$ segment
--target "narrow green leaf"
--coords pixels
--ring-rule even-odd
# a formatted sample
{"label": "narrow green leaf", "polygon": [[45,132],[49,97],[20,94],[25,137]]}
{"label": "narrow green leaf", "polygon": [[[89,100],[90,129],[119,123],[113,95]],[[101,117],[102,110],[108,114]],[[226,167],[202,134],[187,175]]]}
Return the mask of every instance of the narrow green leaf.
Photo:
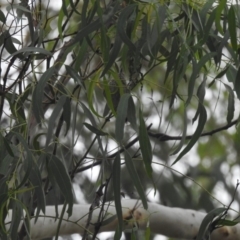
{"label": "narrow green leaf", "polygon": [[127,35],[125,29],[125,28],[128,18],[134,10],[135,9],[137,5],[135,4],[131,4],[124,8],[124,9],[119,17],[117,25],[117,32],[121,38],[124,43],[133,51],[136,51],[136,46],[135,46]]}
{"label": "narrow green leaf", "polygon": [[95,109],[93,105],[94,100],[95,96],[94,93],[95,95],[95,87],[98,82],[99,77],[99,73],[98,72],[92,81],[91,80],[89,86],[87,90],[87,94],[88,104],[91,111],[98,117],[102,118],[104,117],[100,115]]}
{"label": "narrow green leaf", "polygon": [[[12,149],[10,145],[11,145],[10,141],[1,135],[1,132],[0,135],[0,143],[1,141],[0,149],[2,146],[2,149],[7,150],[8,154],[12,157],[13,157],[15,156]],[[4,156],[2,155],[0,155],[0,156]],[[1,154],[1,149],[0,152]]]}
{"label": "narrow green leaf", "polygon": [[218,222],[219,225],[226,226],[234,226],[240,223],[238,222],[240,221],[235,221],[224,219],[220,219]]}
{"label": "narrow green leaf", "polygon": [[172,155],[174,155],[178,153],[181,149],[185,142],[187,130],[188,121],[187,120],[187,110],[185,105],[184,112],[184,118],[183,123],[184,121],[183,128],[182,137],[179,144],[178,145],[171,154]]}
{"label": "narrow green leaf", "polygon": [[68,208],[67,213],[68,211],[68,216],[71,216],[72,214],[73,200],[74,202],[72,186],[70,178],[68,173],[61,160],[60,160],[55,156],[51,156],[51,158],[48,164],[48,166],[50,169],[61,191],[63,196],[68,204]]}
{"label": "narrow green leaf", "polygon": [[203,25],[205,25],[205,20],[206,22],[208,12],[211,10],[213,3],[214,5],[215,0],[210,0],[206,1],[206,2],[202,8],[199,14],[201,18]]}
{"label": "narrow green leaf", "polygon": [[62,22],[64,17],[64,13],[62,9],[59,11],[58,18],[58,23],[57,23],[59,35],[62,40],[63,40],[62,27]]}
{"label": "narrow green leaf", "polygon": [[76,83],[77,83],[86,90],[85,84],[84,83],[78,73],[75,69],[67,65],[65,65],[66,70],[69,75],[73,78]]}
{"label": "narrow green leaf", "polygon": [[143,160],[145,167],[147,173],[150,178],[152,177],[152,165],[151,167],[152,159],[152,149],[146,126],[143,118],[142,112],[139,108],[139,120],[140,124],[139,129],[139,141],[140,147],[142,154]]}
{"label": "narrow green leaf", "polygon": [[234,83],[234,89],[237,95],[238,99],[240,99],[240,66],[237,71],[236,77]]}
{"label": "narrow green leaf", "polygon": [[12,209],[12,219],[14,219],[15,220],[11,222],[11,226],[9,231],[11,236],[11,239],[18,239],[18,231],[19,225],[22,219],[23,215],[23,210],[22,206],[19,202],[18,200],[13,200],[11,201]]}
{"label": "narrow green leaf", "polygon": [[87,123],[83,123],[83,125],[85,125],[89,130],[95,134],[100,136],[104,136],[108,135],[108,134],[104,132],[101,130],[100,130],[97,128]]}
{"label": "narrow green leaf", "polygon": [[3,156],[1,157],[0,162],[0,174],[5,175],[9,168],[12,163],[12,162],[14,158],[12,156],[8,155],[4,156],[6,157]]}
{"label": "narrow green leaf", "polygon": [[30,150],[29,149],[28,145],[26,141],[22,136],[21,134],[14,132],[14,134],[21,143],[23,147],[26,152],[26,156],[23,162],[22,171],[25,172],[25,173],[22,180],[18,186],[17,185],[17,189],[19,189],[25,184],[29,177],[32,167],[33,162],[33,158]]}
{"label": "narrow green leaf", "polygon": [[197,66],[195,60],[193,62],[193,68],[191,77],[189,82],[188,89],[188,98],[186,102],[186,104],[187,106],[190,102],[192,98],[195,85],[196,81],[198,75],[200,75],[202,67],[213,57],[217,54],[215,53],[209,53],[205,55],[204,55],[201,59],[197,64]]}
{"label": "narrow green leaf", "polygon": [[116,112],[117,108],[120,98],[120,92],[117,84],[116,81],[112,80],[108,81],[107,80],[106,78],[103,79],[104,95],[106,99],[107,103],[107,104],[109,108],[115,116],[117,115]]}
{"label": "narrow green leaf", "polygon": [[[95,119],[92,114],[90,110],[89,112],[89,110],[81,101],[81,104],[83,108],[85,114],[88,118],[90,121],[93,127],[97,128],[97,125]],[[105,151],[103,149],[102,141],[100,137],[97,134],[97,138],[99,146],[99,147],[103,155],[104,157],[105,155]]]}
{"label": "narrow green leaf", "polygon": [[95,128],[97,128],[96,120],[95,119],[91,112],[92,111],[88,111],[90,110],[85,106],[85,104],[81,102],[82,108],[83,106],[84,113],[90,121]]}
{"label": "narrow green leaf", "polygon": [[128,103],[127,118],[127,119],[130,123],[132,127],[135,131],[138,131],[136,116],[136,111],[134,102],[132,96],[130,96]]}
{"label": "narrow green leaf", "polygon": [[167,60],[167,68],[164,80],[166,82],[167,79],[174,66],[179,50],[178,36],[175,36],[173,39],[172,43],[171,50],[169,57]]}
{"label": "narrow green leaf", "polygon": [[120,142],[123,140],[124,132],[124,127],[126,120],[128,107],[128,103],[130,96],[130,94],[126,93],[121,96],[119,104],[118,103],[117,114],[115,127],[115,131],[116,139],[119,143]]}
{"label": "narrow green leaf", "polygon": [[37,205],[37,209],[35,217],[35,224],[39,216],[41,210],[44,214],[45,212],[45,208],[46,204],[45,199],[45,194],[42,185],[42,180],[40,171],[36,163],[33,160],[33,165],[32,170],[30,174],[29,178],[34,188],[34,190],[36,194],[37,198],[36,197]]}
{"label": "narrow green leaf", "polygon": [[118,153],[115,159],[114,159],[112,175],[113,177],[113,182],[114,198],[115,206],[117,214],[118,222],[118,228],[115,233],[114,238],[114,239],[118,240],[121,238],[122,232],[123,218],[122,214],[121,195],[121,161],[120,156]]}
{"label": "narrow green leaf", "polygon": [[16,51],[9,56],[6,60],[7,60],[13,56],[20,54],[20,53],[33,52],[33,53],[38,52],[48,56],[52,56],[53,54],[50,52],[42,48],[36,47],[23,47],[23,48],[17,51]]}
{"label": "narrow green leaf", "polygon": [[88,44],[86,40],[87,39],[83,39],[81,43],[79,43],[79,49],[77,53],[76,51],[76,57],[75,61],[76,60],[74,65],[74,69],[78,71],[79,69],[79,65],[80,67],[85,59],[85,57],[88,52]]}
{"label": "narrow green leaf", "polygon": [[[11,35],[10,35],[9,31],[6,30],[6,31],[2,33],[1,38],[1,46],[4,42],[4,46],[8,53],[13,54],[17,52],[17,50],[12,41]],[[11,55],[6,59],[7,61],[11,56]]]}
{"label": "narrow green leaf", "polygon": [[125,159],[125,163],[130,176],[135,187],[137,191],[142,202],[144,208],[147,209],[148,207],[148,205],[146,197],[137,172],[133,163],[133,161],[129,153],[125,150],[124,153]]}
{"label": "narrow green leaf", "polygon": [[221,16],[222,12],[227,5],[227,0],[222,0],[217,3],[219,3],[217,7],[215,21],[216,26],[219,32],[223,35],[223,29],[221,23]]}
{"label": "narrow green leaf", "polygon": [[48,130],[47,134],[46,139],[45,147],[47,148],[53,135],[53,131],[54,131],[56,125],[56,121],[61,112],[66,101],[66,96],[61,96],[54,108],[54,109],[49,119]]}
{"label": "narrow green leaf", "polygon": [[6,23],[6,18],[2,10],[0,10],[0,21],[4,23]]}
{"label": "narrow green leaf", "polygon": [[215,218],[222,213],[228,209],[225,208],[217,208],[213,210],[208,213],[204,218],[200,226],[200,227],[196,240],[199,240],[206,239],[205,236],[205,235],[207,232],[208,227],[214,219]]}
{"label": "narrow green leaf", "polygon": [[[81,29],[78,32],[75,37],[74,41],[71,43],[74,44],[80,41],[84,38],[88,36],[91,33],[99,29],[101,26],[103,24],[110,20],[114,15],[118,8],[119,4],[117,2],[116,5],[112,8],[105,14],[103,14],[102,19],[101,21],[99,18],[94,21],[88,21],[91,22],[91,23],[85,26]],[[90,20],[89,18],[88,20]]]}
{"label": "narrow green leaf", "polygon": [[120,51],[122,45],[122,41],[118,33],[115,38],[114,44],[112,50],[111,50],[108,62],[107,62],[105,67],[103,71],[102,72],[100,77],[103,77],[111,67],[113,63],[114,63],[117,58]]}
{"label": "narrow green leaf", "polygon": [[228,81],[234,84],[235,84],[236,76],[237,76],[237,72],[238,72],[236,68],[231,65],[228,65],[228,69],[226,73],[226,78],[227,76]]}
{"label": "narrow green leaf", "polygon": [[207,78],[205,77],[201,84],[199,86],[197,91],[198,103],[198,107],[195,115],[192,120],[192,123],[194,123],[197,119],[198,118],[201,107],[201,106],[203,103],[205,95],[206,80]]}
{"label": "narrow green leaf", "polygon": [[232,89],[229,85],[225,84],[224,85],[228,92],[228,105],[227,120],[228,124],[231,123],[232,120],[234,116],[235,107],[235,103],[234,99],[235,99],[233,90]]}
{"label": "narrow green leaf", "polygon": [[237,40],[237,35],[236,20],[235,11],[233,6],[231,6],[228,13],[228,27],[230,34],[230,36],[232,47],[236,52],[238,47]]}
{"label": "narrow green leaf", "polygon": [[40,123],[44,115],[42,107],[42,100],[44,93],[44,88],[47,82],[52,76],[55,70],[55,67],[51,67],[45,72],[44,72],[35,88],[33,93],[32,108],[34,114],[38,123]]}
{"label": "narrow green leaf", "polygon": [[63,120],[66,124],[66,128],[64,136],[66,136],[69,129],[70,129],[71,121],[71,112],[72,114],[71,107],[71,101],[69,97],[66,97],[66,100],[63,106]]}
{"label": "narrow green leaf", "polygon": [[69,0],[62,0],[62,6],[61,11],[62,9],[64,14],[67,18],[68,14],[67,8],[69,4]]}
{"label": "narrow green leaf", "polygon": [[147,240],[150,240],[151,238],[151,230],[149,226],[147,226],[145,232],[145,238],[143,239]]}
{"label": "narrow green leaf", "polygon": [[205,107],[203,105],[199,105],[201,106],[199,110],[199,118],[198,125],[195,132],[194,132],[191,139],[187,145],[182,151],[176,159],[172,164],[173,166],[176,163],[192,148],[199,138],[204,128],[207,118],[207,113]]}

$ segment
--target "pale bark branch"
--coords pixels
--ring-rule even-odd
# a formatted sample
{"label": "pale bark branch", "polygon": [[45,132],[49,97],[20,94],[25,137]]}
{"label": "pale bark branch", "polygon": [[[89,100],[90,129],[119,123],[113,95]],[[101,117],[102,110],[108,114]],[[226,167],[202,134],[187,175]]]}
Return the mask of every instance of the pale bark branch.
{"label": "pale bark branch", "polygon": [[[124,227],[125,230],[129,229],[144,230],[149,226],[152,233],[164,235],[169,237],[185,239],[194,239],[197,235],[201,222],[206,214],[204,213],[193,210],[177,208],[173,208],[153,203],[149,203],[147,211],[142,207],[141,203],[136,200],[128,199],[130,200],[122,200]],[[58,221],[55,217],[55,206],[46,206],[46,215],[41,215],[38,219],[36,223],[34,223],[34,219],[31,220],[31,239],[40,239],[55,236],[58,225]],[[64,214],[64,218],[61,225],[59,235],[67,235],[75,233],[83,234],[88,217],[88,213],[90,205],[73,205],[73,215],[69,219],[67,213]],[[211,236],[211,240],[240,240],[240,224],[232,227],[223,227],[214,231]],[[105,204],[106,217],[103,222],[99,232],[115,231],[118,223],[117,218],[113,218],[116,214],[115,208],[113,202],[109,202]],[[87,231],[94,233],[95,224],[97,224],[100,208],[96,208],[93,212],[91,222]],[[11,213],[10,211],[5,222],[8,230],[11,220]],[[58,205],[58,212],[60,213],[64,205]],[[106,220],[110,218],[110,222]]]}

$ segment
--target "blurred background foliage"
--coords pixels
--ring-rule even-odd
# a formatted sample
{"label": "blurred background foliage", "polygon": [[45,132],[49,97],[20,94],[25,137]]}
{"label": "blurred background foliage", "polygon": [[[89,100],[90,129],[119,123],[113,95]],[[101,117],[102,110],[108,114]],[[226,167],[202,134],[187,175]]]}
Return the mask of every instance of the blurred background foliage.
{"label": "blurred background foliage", "polygon": [[[31,217],[38,217],[39,211],[44,210],[46,204],[79,203],[87,202],[93,204],[99,196],[101,203],[110,200],[116,201],[122,197],[153,201],[169,206],[209,211],[217,206],[228,205],[232,197],[236,198],[232,206],[238,212],[239,195],[233,195],[239,174],[239,127],[238,123],[240,90],[239,79],[239,6],[237,2],[225,1],[164,0],[120,1],[64,0],[58,3],[51,1],[32,0],[2,2],[0,11],[1,31],[0,39],[1,53],[1,83],[0,188],[1,221],[5,218],[8,208],[13,208],[18,213],[10,232],[7,233],[1,224],[1,239],[6,239],[9,235],[13,239],[22,238],[27,232],[23,227],[17,235],[17,227],[20,221],[22,209],[28,210]],[[130,163],[125,165],[126,153],[130,158]],[[75,184],[76,196],[71,187],[71,182]],[[121,168],[117,160],[118,153],[121,158]],[[37,215],[33,214],[33,209],[37,209]],[[97,190],[103,189],[102,196]],[[69,215],[72,207],[68,207]]]}

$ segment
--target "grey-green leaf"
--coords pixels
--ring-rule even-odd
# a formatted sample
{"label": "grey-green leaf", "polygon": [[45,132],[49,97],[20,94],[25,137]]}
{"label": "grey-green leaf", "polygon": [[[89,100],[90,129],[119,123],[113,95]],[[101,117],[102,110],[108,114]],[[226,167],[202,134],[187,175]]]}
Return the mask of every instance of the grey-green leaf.
{"label": "grey-green leaf", "polygon": [[68,74],[73,78],[76,83],[79,83],[80,87],[81,86],[86,90],[85,84],[84,83],[79,75],[75,69],[67,65],[65,65],[65,67],[67,71]]}
{"label": "grey-green leaf", "polygon": [[124,153],[125,159],[125,163],[130,176],[135,187],[137,191],[142,202],[144,208],[147,209],[148,207],[148,205],[144,190],[143,189],[140,179],[133,163],[132,157],[131,157],[129,153],[125,150]]}
{"label": "grey-green leaf", "polygon": [[232,89],[229,85],[225,84],[224,85],[228,92],[228,105],[227,120],[228,124],[231,123],[232,120],[234,116],[235,107],[234,94],[233,90]]}
{"label": "grey-green leaf", "polygon": [[142,112],[139,108],[139,120],[140,124],[139,129],[139,141],[140,147],[142,154],[143,160],[145,167],[147,173],[150,178],[152,177],[152,165],[151,167],[152,159],[152,149],[150,141],[145,124],[142,113]]}
{"label": "grey-green leaf", "polygon": [[198,125],[195,132],[194,133],[191,139],[187,145],[182,151],[177,158],[173,163],[172,165],[173,165],[179,161],[188,151],[192,148],[199,138],[200,137],[205,125],[207,118],[207,113],[205,107],[202,105],[200,105],[199,112],[199,118]]}
{"label": "grey-green leaf", "polygon": [[115,129],[116,140],[119,142],[121,142],[123,140],[124,132],[124,127],[127,115],[128,107],[128,103],[130,96],[130,94],[126,93],[121,96],[120,101],[118,105],[117,112],[116,122]]}
{"label": "grey-green leaf", "polygon": [[51,156],[51,158],[49,161],[48,166],[50,169],[65,199],[68,204],[68,209],[67,211],[69,216],[71,216],[72,212],[73,202],[74,201],[73,194],[72,186],[71,181],[66,169],[63,164],[57,157],[53,156]]}
{"label": "grey-green leaf", "polygon": [[134,102],[132,97],[131,95],[128,102],[127,117],[127,118],[130,123],[132,127],[135,131],[138,131],[137,123],[136,118],[136,111]]}
{"label": "grey-green leaf", "polygon": [[125,28],[129,15],[133,12],[136,7],[136,5],[135,4],[131,4],[126,7],[125,7],[120,16],[118,20],[117,27],[117,32],[121,38],[124,43],[128,45],[129,49],[133,50],[131,51],[136,51],[136,47],[135,46],[129,38],[126,33]]}
{"label": "grey-green leaf", "polygon": [[100,130],[97,128],[85,122],[85,123],[82,124],[85,125],[89,130],[95,134],[100,136],[104,136],[109,135],[107,133],[102,131],[103,130]]}
{"label": "grey-green leaf", "polygon": [[114,199],[115,204],[118,220],[118,228],[115,233],[114,239],[120,239],[120,238],[122,234],[122,223],[123,223],[122,219],[122,215],[121,196],[121,161],[120,156],[118,153],[115,159],[114,158],[112,177],[113,175],[113,181]]}
{"label": "grey-green leaf", "polygon": [[217,208],[213,210],[208,213],[204,218],[201,224],[196,240],[200,240],[205,239],[206,234],[208,234],[207,230],[209,225],[214,219],[215,218],[222,213],[228,209],[225,208]]}
{"label": "grey-green leaf", "polygon": [[55,128],[56,119],[57,119],[64,105],[66,100],[66,96],[61,96],[61,97],[55,105],[54,109],[50,117],[49,122],[47,135],[46,140],[45,147],[47,148],[53,135],[53,132]]}
{"label": "grey-green leaf", "polygon": [[40,123],[43,116],[44,115],[42,107],[42,100],[44,93],[44,89],[47,82],[52,76],[55,70],[55,67],[51,67],[45,72],[44,72],[34,90],[33,95],[32,106],[33,112],[35,116],[38,123]]}

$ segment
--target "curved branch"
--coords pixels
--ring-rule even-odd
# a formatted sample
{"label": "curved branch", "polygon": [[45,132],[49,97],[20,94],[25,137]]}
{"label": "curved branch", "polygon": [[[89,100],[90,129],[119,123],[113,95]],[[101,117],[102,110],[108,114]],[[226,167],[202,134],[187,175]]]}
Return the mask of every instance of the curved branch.
{"label": "curved branch", "polygon": [[[181,140],[182,138],[182,136],[170,136],[162,133],[158,133],[148,132],[149,136],[155,138],[156,138],[160,141],[178,140]],[[222,127],[215,129],[211,131],[207,132],[201,134],[200,137],[206,136],[210,136],[216,133],[221,131],[226,130],[231,127],[237,124],[238,122],[238,120],[235,120],[230,123],[229,123]],[[191,139],[192,137],[192,135],[188,135],[187,134],[186,139]]]}
{"label": "curved branch", "polygon": [[[148,203],[148,210],[145,210],[140,203],[138,205],[138,200],[130,199],[126,200],[122,200],[122,205],[124,224],[124,230],[145,230],[149,226],[152,233],[159,234],[174,238],[187,239],[194,239],[197,235],[201,223],[206,214],[204,213],[193,210],[177,208],[173,208],[153,203]],[[35,219],[31,219],[31,239],[40,239],[55,236],[58,228],[58,221],[56,221],[56,217],[55,206],[46,206],[46,214],[39,217],[36,223],[34,223]],[[86,224],[88,217],[90,205],[73,205],[73,215],[69,219],[66,211],[60,229],[59,235],[67,235],[75,233],[84,234]],[[99,232],[115,231],[118,223],[114,204],[111,201],[104,204],[105,217],[99,230]],[[211,236],[211,240],[236,240],[240,239],[240,224],[230,227],[224,227],[214,230]],[[99,206],[94,209],[92,213],[91,223],[87,231],[94,233],[94,232],[102,206]],[[11,212],[10,212],[5,222],[6,223],[11,221]],[[64,205],[58,205],[58,212],[62,211]],[[10,224],[6,224],[8,230]]]}
{"label": "curved branch", "polygon": [[[182,136],[172,136],[161,133],[155,133],[148,131],[148,135],[151,137],[155,138],[161,142],[175,140],[181,140],[182,138]],[[235,120],[230,123],[222,127],[215,129],[211,131],[207,132],[201,134],[200,137],[209,136],[210,136],[221,131],[226,130],[231,127],[237,124],[239,120]],[[101,164],[102,162],[102,160],[98,160],[98,161],[83,167],[77,169],[76,172],[77,173],[84,171],[93,167]],[[128,143],[125,147],[127,149],[134,145],[139,139],[140,138],[136,137]],[[110,160],[114,158],[117,154],[123,152],[123,148],[120,149],[107,157],[105,158]],[[186,138],[188,140],[192,138],[192,135],[187,135]],[[149,128],[148,129],[152,126],[151,125],[147,127]]]}

